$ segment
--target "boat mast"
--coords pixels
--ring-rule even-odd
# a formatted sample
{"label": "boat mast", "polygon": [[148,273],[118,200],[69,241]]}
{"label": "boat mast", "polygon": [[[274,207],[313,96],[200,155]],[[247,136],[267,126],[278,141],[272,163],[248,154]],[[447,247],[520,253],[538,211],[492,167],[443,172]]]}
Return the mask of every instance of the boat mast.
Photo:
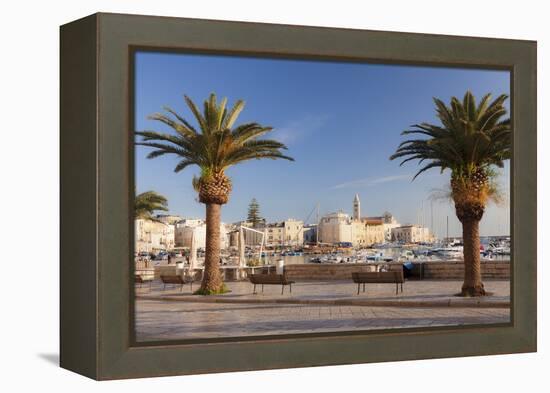
{"label": "boat mast", "polygon": [[424,200],[422,200],[421,205],[421,226],[423,227],[425,226],[424,217]]}
{"label": "boat mast", "polygon": [[447,214],[446,219],[446,241],[449,242],[449,218]]}
{"label": "boat mast", "polygon": [[317,224],[316,229],[316,244],[318,247],[319,243],[319,210],[320,204],[318,201],[316,209],[316,220]]}
{"label": "boat mast", "polygon": [[433,208],[433,200],[430,200],[430,228],[434,236],[433,238],[435,242],[435,232],[434,225]]}

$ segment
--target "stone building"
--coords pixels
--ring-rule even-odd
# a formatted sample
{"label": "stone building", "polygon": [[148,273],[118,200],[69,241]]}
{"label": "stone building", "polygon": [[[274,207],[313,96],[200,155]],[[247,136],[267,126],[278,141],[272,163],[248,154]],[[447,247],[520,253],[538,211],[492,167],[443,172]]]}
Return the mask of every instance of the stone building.
{"label": "stone building", "polygon": [[[206,224],[204,220],[200,219],[185,219],[178,222],[175,226],[175,243],[176,247],[186,247],[190,248],[193,237],[195,238],[195,243],[197,248],[205,248],[206,240]],[[229,240],[228,231],[225,224],[220,224],[220,234],[221,248],[223,249],[229,247]]]}
{"label": "stone building", "polygon": [[244,238],[244,242],[246,246],[250,247],[259,246],[262,241],[262,237],[265,237],[265,223],[261,223],[255,226],[249,221],[240,221],[232,224],[232,231],[237,232],[235,233],[232,232],[230,243],[231,246],[238,246],[239,231],[241,227],[245,228],[249,228],[253,230],[244,230],[243,234]]}
{"label": "stone building", "polygon": [[168,224],[161,222],[145,219],[135,219],[135,252],[154,252],[165,251],[173,249],[175,245],[175,230],[173,225]]}
{"label": "stone building", "polygon": [[234,226],[231,226],[230,230],[228,231],[228,235],[229,247],[231,247],[238,248],[239,244],[239,231],[237,228],[236,230]]}
{"label": "stone building", "polygon": [[423,227],[419,225],[404,225],[392,229],[392,240],[395,241],[405,243],[429,243],[434,241],[432,234],[430,234],[429,228]]}
{"label": "stone building", "polygon": [[178,215],[162,214],[157,214],[156,217],[157,220],[170,225],[174,225],[175,224],[183,219],[184,218]]}
{"label": "stone building", "polygon": [[304,242],[304,222],[290,218],[282,222],[270,223],[265,227],[266,241],[266,245],[277,246],[302,246]]}
{"label": "stone building", "polygon": [[245,221],[239,222],[233,224],[230,239],[230,246],[238,246],[239,227],[248,228],[252,230],[244,230],[243,234],[246,247],[260,246],[263,236],[266,246],[302,246],[304,242],[304,225],[302,221],[290,218],[284,221],[272,223],[264,223],[254,226],[249,222]]}
{"label": "stone building", "polygon": [[356,193],[353,203],[353,219],[356,220],[360,220],[361,218],[361,211],[359,195],[357,194]]}
{"label": "stone building", "polygon": [[373,217],[367,217],[367,220],[370,220],[378,222],[379,221],[381,222],[383,227],[384,237],[383,241],[387,242],[392,241],[392,229],[402,226],[393,216],[391,213],[387,212],[381,216]]}
{"label": "stone building", "polygon": [[325,215],[321,218],[318,227],[319,242],[328,244],[349,243],[353,243],[353,238],[352,219],[349,215],[342,212],[336,212]]}
{"label": "stone building", "polygon": [[380,219],[372,218],[367,217],[361,221],[365,224],[365,233],[364,244],[368,246],[375,244],[383,243],[386,241],[385,236],[385,232],[384,221]]}
{"label": "stone building", "polygon": [[319,223],[318,230],[319,242],[331,244],[351,244],[355,247],[365,247],[377,243],[383,243],[385,240],[385,233],[384,220],[379,217],[361,217],[361,203],[358,195],[356,194],[353,201],[353,214],[351,217],[347,214],[343,212],[338,212],[329,214],[322,217]]}

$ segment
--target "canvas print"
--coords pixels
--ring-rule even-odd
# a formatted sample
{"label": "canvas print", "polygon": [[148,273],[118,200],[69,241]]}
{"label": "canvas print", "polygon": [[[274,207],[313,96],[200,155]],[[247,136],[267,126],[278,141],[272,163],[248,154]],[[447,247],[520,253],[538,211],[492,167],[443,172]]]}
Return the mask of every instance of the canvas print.
{"label": "canvas print", "polygon": [[254,57],[145,51],[133,53],[134,196],[133,327],[136,343],[230,338],[257,339],[294,335],[472,327],[511,323],[510,177],[512,132],[510,118],[510,72],[506,70]]}

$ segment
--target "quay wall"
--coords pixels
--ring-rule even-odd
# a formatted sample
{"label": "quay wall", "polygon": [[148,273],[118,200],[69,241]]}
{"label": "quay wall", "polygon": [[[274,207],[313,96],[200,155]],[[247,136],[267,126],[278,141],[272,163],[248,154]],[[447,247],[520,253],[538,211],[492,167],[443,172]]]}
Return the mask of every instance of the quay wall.
{"label": "quay wall", "polygon": [[[413,276],[422,273],[422,277],[425,279],[458,279],[462,280],[464,277],[464,265],[463,261],[457,261],[431,262],[424,262],[422,267],[418,264],[413,267]],[[481,261],[481,269],[482,279],[510,279],[510,261]],[[417,274],[414,274],[416,269]]]}
{"label": "quay wall", "polygon": [[[372,272],[376,271],[377,267],[375,263],[369,264],[310,264],[303,264],[285,265],[284,270],[288,279],[295,280],[311,280],[315,281],[330,280],[340,280],[351,279],[351,272]],[[390,264],[386,263],[390,270],[402,269],[402,264],[392,263]]]}
{"label": "quay wall", "polygon": [[[351,279],[351,272],[368,272],[375,271],[383,266],[392,271],[403,269],[403,264],[396,262],[376,262],[367,264],[289,264],[284,266],[284,270],[288,278],[294,280],[315,280],[319,281],[330,280],[344,280]],[[412,262],[413,266],[407,278],[412,279],[457,280],[462,280],[464,276],[464,265],[462,261],[440,261]],[[482,277],[485,280],[493,279],[504,280],[510,279],[510,261],[484,261],[481,263]],[[175,265],[158,265],[156,266],[136,266],[136,273],[149,276],[159,279],[161,274],[166,275],[180,274]],[[232,280],[232,272],[224,272],[225,279]],[[267,273],[267,269],[258,268],[256,273]]]}
{"label": "quay wall", "polygon": [[[285,265],[285,273],[289,279],[300,280],[338,280],[351,279],[351,272],[364,272],[375,271],[381,265],[386,266],[390,271],[398,270],[403,268],[403,264],[394,262],[388,263],[350,264],[303,264]],[[460,280],[464,279],[464,263],[461,261],[429,261],[427,262],[413,262],[413,267],[409,279],[415,279]],[[486,261],[481,263],[482,273],[482,279],[510,279],[510,261]]]}

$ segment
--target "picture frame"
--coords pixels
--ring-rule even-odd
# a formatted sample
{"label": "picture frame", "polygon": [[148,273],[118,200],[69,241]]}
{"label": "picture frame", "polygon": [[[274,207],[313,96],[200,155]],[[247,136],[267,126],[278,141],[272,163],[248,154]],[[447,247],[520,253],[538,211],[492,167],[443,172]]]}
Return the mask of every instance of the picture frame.
{"label": "picture frame", "polygon": [[[529,352],[536,351],[537,324],[536,303],[536,192],[536,42],[530,41],[374,31],[205,20],[165,17],[98,13],[62,26],[60,30],[61,76],[61,160],[60,361],[61,367],[98,380],[345,364]],[[137,49],[186,53],[231,54],[243,56],[415,65],[428,65],[509,70],[511,74],[511,116],[513,132],[511,174],[511,324],[363,332],[352,334],[317,334],[261,339],[217,339],[178,343],[152,343],[137,345],[132,333],[133,243],[132,201],[134,196],[132,107],[133,77],[130,60]]]}

